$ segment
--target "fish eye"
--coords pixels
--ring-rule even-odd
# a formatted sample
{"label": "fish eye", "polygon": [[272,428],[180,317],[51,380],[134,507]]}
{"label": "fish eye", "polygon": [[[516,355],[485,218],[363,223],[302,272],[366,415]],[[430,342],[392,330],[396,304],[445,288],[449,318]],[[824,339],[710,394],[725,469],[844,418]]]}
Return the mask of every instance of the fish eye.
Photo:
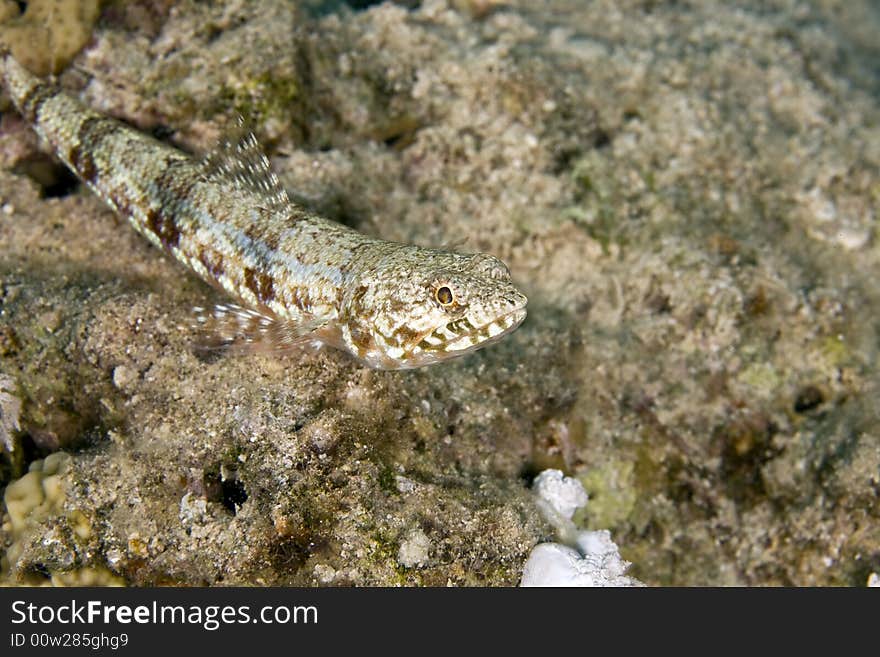
{"label": "fish eye", "polygon": [[447,307],[453,304],[455,299],[453,292],[450,287],[444,285],[437,288],[434,293],[435,299],[441,306]]}

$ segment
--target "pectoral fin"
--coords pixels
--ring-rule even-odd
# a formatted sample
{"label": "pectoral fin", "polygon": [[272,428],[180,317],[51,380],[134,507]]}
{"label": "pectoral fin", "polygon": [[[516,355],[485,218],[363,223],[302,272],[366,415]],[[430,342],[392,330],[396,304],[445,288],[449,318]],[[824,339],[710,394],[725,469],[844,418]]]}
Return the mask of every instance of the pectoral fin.
{"label": "pectoral fin", "polygon": [[319,339],[318,335],[325,322],[310,318],[299,321],[283,318],[242,307],[234,304],[218,304],[213,309],[195,308],[196,315],[194,324],[199,333],[196,343],[197,350],[202,351],[224,350],[239,353],[281,353],[303,348]]}

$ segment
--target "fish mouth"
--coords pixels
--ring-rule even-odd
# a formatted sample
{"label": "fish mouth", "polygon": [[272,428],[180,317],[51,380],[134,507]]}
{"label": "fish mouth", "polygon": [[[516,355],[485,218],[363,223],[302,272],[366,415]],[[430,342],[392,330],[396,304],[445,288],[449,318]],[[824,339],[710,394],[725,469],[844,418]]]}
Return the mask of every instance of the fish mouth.
{"label": "fish mouth", "polygon": [[448,323],[436,329],[422,338],[414,348],[413,352],[423,351],[428,352],[464,352],[485,346],[494,342],[503,337],[518,327],[524,320],[526,316],[526,310],[524,306],[499,316],[493,320],[480,326],[476,326],[466,317]]}

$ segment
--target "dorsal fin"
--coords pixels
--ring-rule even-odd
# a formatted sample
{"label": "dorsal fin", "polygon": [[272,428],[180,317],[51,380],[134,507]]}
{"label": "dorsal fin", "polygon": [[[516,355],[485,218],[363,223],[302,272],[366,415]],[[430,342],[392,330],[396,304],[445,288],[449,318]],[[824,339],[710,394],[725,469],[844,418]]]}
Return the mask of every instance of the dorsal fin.
{"label": "dorsal fin", "polygon": [[265,200],[263,207],[267,211],[284,210],[290,206],[290,200],[286,191],[275,174],[271,170],[269,161],[262,149],[254,133],[247,128],[243,118],[239,115],[236,120],[233,132],[221,139],[215,149],[205,155],[202,165],[206,178],[212,182],[231,185],[243,190],[258,194]]}

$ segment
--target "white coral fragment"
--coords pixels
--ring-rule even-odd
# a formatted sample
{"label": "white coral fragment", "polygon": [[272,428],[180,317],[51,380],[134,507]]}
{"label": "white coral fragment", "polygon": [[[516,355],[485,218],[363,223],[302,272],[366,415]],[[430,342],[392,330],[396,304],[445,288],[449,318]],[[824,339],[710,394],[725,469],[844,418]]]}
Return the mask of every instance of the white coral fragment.
{"label": "white coral fragment", "polygon": [[630,564],[621,558],[617,547],[611,539],[610,534],[607,530],[579,532],[578,549],[554,543],[544,543],[535,547],[525,565],[521,583],[523,587],[622,587],[641,586],[640,582],[624,574]]}
{"label": "white coral fragment", "polygon": [[641,582],[624,574],[630,564],[621,558],[618,548],[607,530],[591,531],[578,530],[572,520],[577,509],[588,504],[588,496],[581,483],[574,478],[566,477],[558,470],[545,470],[536,477],[533,486],[537,504],[545,518],[556,530],[559,537],[565,544],[555,543],[538,544],[532,551],[525,565],[521,582],[522,587],[546,586],[557,587],[640,586]]}
{"label": "white coral fragment", "polygon": [[16,389],[15,380],[7,375],[0,374],[0,444],[11,454],[15,448],[14,433],[20,431],[20,418],[22,407],[21,399],[14,394]]}

